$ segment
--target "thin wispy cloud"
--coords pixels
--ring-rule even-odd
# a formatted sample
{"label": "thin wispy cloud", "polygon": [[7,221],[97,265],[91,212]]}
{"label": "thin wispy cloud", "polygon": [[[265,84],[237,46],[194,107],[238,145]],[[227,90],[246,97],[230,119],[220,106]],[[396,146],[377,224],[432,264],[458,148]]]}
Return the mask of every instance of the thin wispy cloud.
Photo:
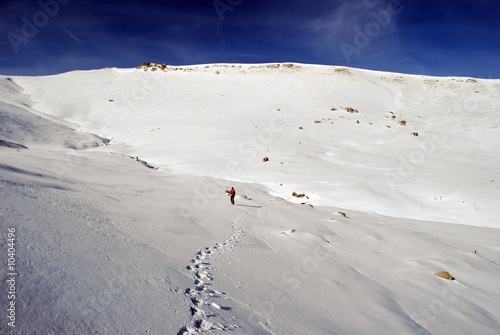
{"label": "thin wispy cloud", "polygon": [[74,40],[79,44],[82,44],[80,40],[64,26],[65,25],[60,24],[61,28]]}

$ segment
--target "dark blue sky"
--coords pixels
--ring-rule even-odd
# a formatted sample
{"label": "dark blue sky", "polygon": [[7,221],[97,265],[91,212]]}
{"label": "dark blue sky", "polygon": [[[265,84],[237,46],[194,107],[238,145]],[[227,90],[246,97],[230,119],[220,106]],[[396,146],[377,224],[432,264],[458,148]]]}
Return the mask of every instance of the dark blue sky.
{"label": "dark blue sky", "polygon": [[236,63],[293,62],[349,66],[377,70],[443,76],[447,75],[489,78],[500,78],[500,0],[453,0],[449,1],[389,0],[306,0],[272,1],[250,0],[114,1],[56,0],[3,0],[0,5],[0,75],[44,75],[69,71],[110,67],[135,67],[144,62],[155,62],[175,65],[225,62]]}

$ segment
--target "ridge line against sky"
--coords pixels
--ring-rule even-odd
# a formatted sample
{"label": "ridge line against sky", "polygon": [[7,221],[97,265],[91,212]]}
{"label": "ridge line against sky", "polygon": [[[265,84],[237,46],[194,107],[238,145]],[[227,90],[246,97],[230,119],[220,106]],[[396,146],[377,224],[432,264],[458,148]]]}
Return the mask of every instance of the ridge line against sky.
{"label": "ridge line against sky", "polygon": [[134,1],[22,0],[17,1],[7,0],[0,5],[0,75],[47,75],[76,70],[97,69],[107,67],[132,68],[146,61],[179,65],[214,63],[256,63],[287,62],[347,66],[374,70],[437,76],[457,76],[500,79],[500,2],[493,0],[420,1],[416,0],[362,0],[358,1],[324,0],[257,1],[247,0]]}

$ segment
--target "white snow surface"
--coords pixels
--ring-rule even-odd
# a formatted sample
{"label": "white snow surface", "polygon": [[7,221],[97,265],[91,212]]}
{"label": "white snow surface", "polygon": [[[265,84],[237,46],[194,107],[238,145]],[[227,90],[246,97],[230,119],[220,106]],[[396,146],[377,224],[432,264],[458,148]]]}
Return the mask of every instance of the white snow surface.
{"label": "white snow surface", "polygon": [[[500,80],[407,75],[338,67],[291,63],[287,64],[213,64],[176,67],[153,65],[130,69],[111,68],[39,77],[0,77],[0,209],[2,252],[1,334],[496,334],[500,334],[500,206],[500,161]],[[7,229],[16,229],[16,298],[8,298]],[[7,306],[15,300],[15,327],[9,325]],[[236,188],[236,205],[232,206],[224,190]],[[446,270],[456,279],[447,281],[432,274]]]}

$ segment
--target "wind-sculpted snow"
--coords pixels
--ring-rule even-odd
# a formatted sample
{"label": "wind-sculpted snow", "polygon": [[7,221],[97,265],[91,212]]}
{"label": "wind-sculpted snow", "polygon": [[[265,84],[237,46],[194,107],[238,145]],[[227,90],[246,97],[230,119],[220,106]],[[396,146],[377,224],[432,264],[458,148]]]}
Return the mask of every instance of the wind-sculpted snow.
{"label": "wind-sculpted snow", "polygon": [[[16,269],[14,295],[0,294],[0,332],[16,334],[382,334],[498,334],[500,260],[498,215],[499,133],[499,81],[468,78],[439,78],[300,64],[216,64],[176,67],[151,64],[135,69],[109,69],[73,72],[49,77],[0,77],[0,224],[2,242],[13,229],[16,233],[15,258]],[[3,243],[2,280],[7,281],[8,250]],[[232,206],[224,190],[236,188],[236,204]],[[433,275],[447,272],[451,281]],[[14,300],[15,310],[5,312]]]}
{"label": "wind-sculpted snow", "polygon": [[83,132],[78,132],[63,124],[65,120],[59,120],[59,123],[49,119],[51,116],[40,116],[35,114],[37,111],[30,107],[31,102],[26,97],[22,95],[20,88],[15,85],[10,79],[1,78],[0,83],[0,146],[12,148],[25,148],[35,146],[42,147],[46,146],[57,147],[61,147],[73,149],[84,149],[96,147],[107,144],[108,140],[95,135]]}
{"label": "wind-sculpted snow", "polygon": [[[293,201],[292,192],[306,192],[312,205],[335,205],[355,209],[402,217],[495,227],[498,214],[493,198],[500,196],[496,183],[500,116],[496,108],[500,101],[500,81],[452,77],[440,78],[379,72],[340,67],[293,64],[266,64],[258,65],[218,64],[176,67],[151,65],[134,69],[108,69],[93,71],[79,71],[48,77],[12,77],[11,81],[23,89],[37,111],[71,122],[82,130],[110,139],[112,144],[107,150],[141,158],[154,166],[178,173],[253,182],[269,187],[275,195]],[[263,164],[264,156],[270,161]]]}

